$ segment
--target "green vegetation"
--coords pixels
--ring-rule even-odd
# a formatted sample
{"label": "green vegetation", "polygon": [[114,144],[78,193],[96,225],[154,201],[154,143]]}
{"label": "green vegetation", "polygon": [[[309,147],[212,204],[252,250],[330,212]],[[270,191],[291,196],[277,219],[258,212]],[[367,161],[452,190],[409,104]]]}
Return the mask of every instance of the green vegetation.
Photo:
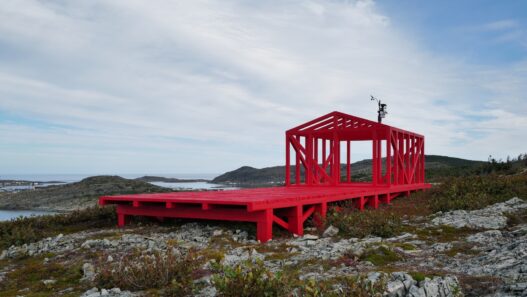
{"label": "green vegetation", "polygon": [[431,242],[449,242],[458,240],[472,234],[479,232],[480,230],[468,228],[457,228],[450,226],[446,225],[442,225],[442,226],[422,228],[417,228],[410,226],[405,226],[405,231],[416,234],[420,240],[423,240]]}
{"label": "green vegetation", "polygon": [[[374,283],[370,282],[364,275],[358,275],[354,276],[346,276],[324,281],[317,281],[313,279],[310,279],[303,284],[298,290],[299,296],[308,297],[342,297],[346,296],[361,297],[378,297],[383,296],[384,289],[386,285],[386,280],[382,278]],[[337,285],[341,288],[338,291],[332,288],[332,285]]]}
{"label": "green vegetation", "polygon": [[509,213],[505,214],[508,220],[507,221],[507,225],[510,227],[517,226],[515,225],[523,224],[527,223],[527,209],[523,209],[515,213]]}
{"label": "green vegetation", "polygon": [[[325,280],[308,279],[303,281],[300,281],[296,272],[286,273],[272,273],[266,268],[260,260],[255,263],[248,261],[232,267],[220,265],[216,265],[216,273],[213,277],[213,283],[216,287],[218,296],[227,297],[241,296],[270,297],[300,296],[307,297],[319,297],[324,296],[328,297],[349,296],[363,297],[378,296],[382,296],[386,283],[382,277],[375,283],[370,282],[365,275],[359,275],[339,277]],[[336,291],[335,287],[341,288]]]}
{"label": "green vegetation", "polygon": [[419,282],[425,280],[426,276],[424,273],[418,272],[409,272],[408,274],[415,280]]}
{"label": "green vegetation", "polygon": [[384,266],[391,263],[399,261],[403,258],[399,255],[388,247],[381,245],[382,246],[370,247],[361,255],[360,259],[368,261],[372,263],[377,266]]}
{"label": "green vegetation", "polygon": [[326,221],[326,225],[332,225],[338,228],[343,235],[361,238],[370,235],[385,237],[391,237],[400,233],[402,227],[400,216],[390,211],[374,210],[368,210],[360,211],[353,209],[351,205],[348,204],[343,207],[333,208],[328,213]]}
{"label": "green vegetation", "polygon": [[273,273],[266,269],[262,262],[258,261],[254,264],[249,261],[243,264],[240,264],[234,267],[218,265],[217,269],[219,273],[213,276],[213,282],[218,292],[218,296],[227,297],[251,297],[286,296],[290,289],[289,284],[291,281],[286,279],[281,273]]}
{"label": "green vegetation", "polygon": [[118,287],[122,289],[130,290],[163,289],[161,293],[164,296],[186,296],[191,294],[194,288],[193,277],[193,273],[199,266],[200,262],[196,259],[195,254],[191,252],[182,257],[172,252],[171,248],[166,253],[156,252],[147,255],[138,252],[134,255],[128,255],[124,256],[113,264],[108,265],[103,257],[99,266],[102,267],[97,276],[96,281],[100,287]]}
{"label": "green vegetation", "polygon": [[115,226],[116,220],[115,208],[111,207],[100,208],[98,207],[93,207],[82,210],[75,211],[65,214],[18,218],[10,221],[0,222],[0,249],[8,247],[12,245],[20,245],[37,241],[43,238],[57,235],[60,233],[70,233],[88,229]]}
{"label": "green vegetation", "polygon": [[[39,257],[34,257],[21,260],[17,263],[18,269],[14,269],[6,275],[5,280],[0,283],[0,297],[7,296],[13,296],[22,295],[30,297],[35,296],[53,296],[53,293],[68,288],[72,288],[71,292],[62,296],[78,296],[80,292],[88,289],[79,282],[82,276],[81,263],[66,263],[48,262],[44,261],[44,256]],[[51,280],[55,283],[44,284],[42,280]],[[22,294],[19,290],[25,290]]]}
{"label": "green vegetation", "polygon": [[430,207],[432,211],[446,211],[458,209],[472,210],[481,208],[496,203],[506,201],[513,197],[527,197],[527,173],[507,176],[491,174],[492,175],[457,177],[448,179],[438,186],[431,189],[428,193],[430,200]]}

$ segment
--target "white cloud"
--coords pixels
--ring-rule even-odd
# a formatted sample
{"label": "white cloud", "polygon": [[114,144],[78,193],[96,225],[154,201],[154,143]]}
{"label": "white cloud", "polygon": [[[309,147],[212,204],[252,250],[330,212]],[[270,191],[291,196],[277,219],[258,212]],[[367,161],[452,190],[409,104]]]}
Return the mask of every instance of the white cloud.
{"label": "white cloud", "polygon": [[[0,126],[1,162],[11,171],[45,171],[49,166],[67,160],[67,165],[58,164],[52,171],[74,170],[87,172],[120,171],[181,172],[220,172],[243,165],[264,166],[283,163],[283,130],[335,109],[364,117],[375,118],[375,106],[368,100],[371,93],[389,103],[388,123],[427,135],[427,152],[483,159],[490,153],[496,156],[523,152],[526,142],[519,136],[525,126],[525,95],[527,77],[524,63],[504,68],[481,69],[428,52],[390,22],[389,17],[380,14],[372,1],[298,1],[288,2],[162,1],[154,3],[145,1],[70,1],[44,2],[28,1],[5,1],[0,9],[0,112],[48,123],[53,128],[39,127],[31,123],[17,122]],[[504,22],[493,24],[489,29],[506,29],[516,24]]]}

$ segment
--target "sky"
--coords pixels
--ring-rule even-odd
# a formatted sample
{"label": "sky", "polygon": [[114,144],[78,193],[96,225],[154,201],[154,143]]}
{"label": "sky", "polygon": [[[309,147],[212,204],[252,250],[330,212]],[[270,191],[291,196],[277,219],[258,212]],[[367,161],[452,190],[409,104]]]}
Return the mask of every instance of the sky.
{"label": "sky", "polygon": [[[527,152],[527,1],[346,1],[342,0],[250,1],[191,0],[187,1],[90,0],[66,1],[5,0],[0,2],[0,174],[66,173],[221,173],[246,165],[258,168],[284,164],[284,130],[334,110],[376,120],[376,105],[368,99],[373,95],[388,104],[387,124],[426,135],[426,153],[484,160],[490,155],[501,159]],[[358,146],[353,156],[356,161],[370,156],[370,146]]]}

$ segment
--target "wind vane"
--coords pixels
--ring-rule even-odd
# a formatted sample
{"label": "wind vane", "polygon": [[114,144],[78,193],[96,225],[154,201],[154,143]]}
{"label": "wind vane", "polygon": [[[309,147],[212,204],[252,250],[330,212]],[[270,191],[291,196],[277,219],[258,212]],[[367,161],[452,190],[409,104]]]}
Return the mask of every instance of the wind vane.
{"label": "wind vane", "polygon": [[381,100],[379,100],[375,97],[373,95],[369,95],[371,96],[371,101],[377,101],[378,103],[378,123],[382,123],[382,119],[385,118],[386,114],[388,113],[387,110],[387,104],[385,104],[381,103]]}

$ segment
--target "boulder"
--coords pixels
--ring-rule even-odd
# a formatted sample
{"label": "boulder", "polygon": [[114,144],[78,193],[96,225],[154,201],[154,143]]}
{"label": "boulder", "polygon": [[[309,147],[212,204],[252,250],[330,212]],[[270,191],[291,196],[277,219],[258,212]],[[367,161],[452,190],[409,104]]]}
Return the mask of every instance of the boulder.
{"label": "boulder", "polygon": [[322,238],[323,237],[332,237],[337,235],[339,231],[339,229],[331,225],[323,232]]}

